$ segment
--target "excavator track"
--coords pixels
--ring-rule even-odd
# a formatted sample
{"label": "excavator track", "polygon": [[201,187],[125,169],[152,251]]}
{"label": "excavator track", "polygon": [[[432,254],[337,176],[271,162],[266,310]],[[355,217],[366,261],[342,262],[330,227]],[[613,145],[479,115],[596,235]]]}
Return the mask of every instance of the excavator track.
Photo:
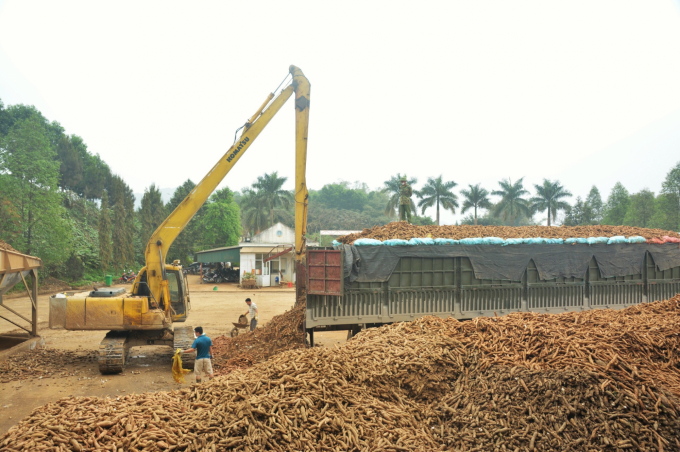
{"label": "excavator track", "polygon": [[99,369],[102,374],[106,374],[119,373],[123,371],[129,356],[130,347],[129,346],[129,332],[121,331],[110,331],[100,343],[98,363],[99,363]]}
{"label": "excavator track", "polygon": [[[174,349],[186,349],[190,348],[194,341],[193,327],[191,326],[174,327]],[[193,369],[194,367],[196,352],[192,352],[191,354],[182,354],[182,367],[186,369]]]}

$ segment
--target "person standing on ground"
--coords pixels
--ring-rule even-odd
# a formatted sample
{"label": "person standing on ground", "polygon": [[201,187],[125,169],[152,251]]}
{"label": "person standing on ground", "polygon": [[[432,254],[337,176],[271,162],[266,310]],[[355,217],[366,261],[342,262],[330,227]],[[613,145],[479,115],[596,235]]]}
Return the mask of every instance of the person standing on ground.
{"label": "person standing on ground", "polygon": [[406,221],[411,224],[411,197],[413,193],[412,187],[408,184],[406,176],[402,176],[401,179],[400,195],[399,210],[400,221]]}
{"label": "person standing on ground", "polygon": [[258,309],[256,304],[252,302],[250,298],[247,298],[245,301],[249,308],[249,309],[244,315],[250,315],[250,331],[255,330],[258,322]]}
{"label": "person standing on ground", "polygon": [[194,329],[195,340],[190,348],[182,351],[182,353],[190,353],[195,350],[197,353],[194,367],[194,371],[197,383],[201,383],[201,373],[205,374],[206,378],[210,381],[213,377],[213,371],[211,362],[212,356],[212,347],[213,345],[211,339],[203,333],[203,328],[199,326]]}

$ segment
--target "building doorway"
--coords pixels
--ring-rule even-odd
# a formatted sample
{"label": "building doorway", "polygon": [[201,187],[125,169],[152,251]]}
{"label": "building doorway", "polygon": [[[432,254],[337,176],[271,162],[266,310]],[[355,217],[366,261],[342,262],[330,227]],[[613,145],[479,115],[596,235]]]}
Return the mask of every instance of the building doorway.
{"label": "building doorway", "polygon": [[277,258],[270,261],[271,267],[271,283],[270,281],[271,286],[277,286],[278,284],[276,280],[278,278],[280,283],[281,279],[281,276],[279,271],[280,269],[280,263],[279,258]]}

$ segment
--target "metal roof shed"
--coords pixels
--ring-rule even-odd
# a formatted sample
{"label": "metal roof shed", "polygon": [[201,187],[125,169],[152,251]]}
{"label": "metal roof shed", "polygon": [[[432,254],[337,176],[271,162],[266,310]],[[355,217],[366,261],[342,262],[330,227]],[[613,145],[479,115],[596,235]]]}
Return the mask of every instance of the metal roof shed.
{"label": "metal roof shed", "polygon": [[[0,305],[21,319],[30,324],[30,330],[27,328],[3,316],[0,316],[3,319],[28,332],[32,336],[37,336],[38,324],[38,306],[37,302],[38,290],[38,271],[42,266],[42,262],[39,258],[23,254],[9,247],[0,247]],[[31,302],[31,310],[32,314],[30,319],[22,315],[3,303],[3,295],[19,282],[23,282]],[[29,280],[25,281],[28,276]]]}
{"label": "metal roof shed", "polygon": [[196,262],[202,263],[223,262],[231,262],[232,266],[236,267],[240,267],[240,251],[243,246],[235,246],[219,248],[208,250],[200,251],[196,253]]}

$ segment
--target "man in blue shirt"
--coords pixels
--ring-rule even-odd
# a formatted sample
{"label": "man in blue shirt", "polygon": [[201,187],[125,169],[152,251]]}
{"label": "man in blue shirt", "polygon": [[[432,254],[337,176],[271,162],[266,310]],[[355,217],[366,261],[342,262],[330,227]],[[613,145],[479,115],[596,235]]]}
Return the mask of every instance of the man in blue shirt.
{"label": "man in blue shirt", "polygon": [[201,374],[204,373],[209,381],[213,376],[213,371],[211,363],[212,353],[211,349],[213,345],[211,339],[207,336],[203,334],[203,328],[199,326],[194,329],[195,339],[191,348],[181,351],[184,353],[189,353],[196,351],[197,353],[195,361],[194,370],[197,384],[201,382]]}

